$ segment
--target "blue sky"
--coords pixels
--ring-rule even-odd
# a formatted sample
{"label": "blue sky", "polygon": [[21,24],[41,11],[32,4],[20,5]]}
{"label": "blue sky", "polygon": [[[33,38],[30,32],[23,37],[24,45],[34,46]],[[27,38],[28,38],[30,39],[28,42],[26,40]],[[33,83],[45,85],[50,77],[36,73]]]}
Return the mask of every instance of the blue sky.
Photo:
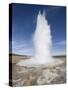
{"label": "blue sky", "polygon": [[48,24],[49,23],[51,27],[52,43],[53,41],[52,46],[52,54],[54,55],[65,54],[66,44],[66,8],[61,6],[49,6],[45,5],[47,6],[43,5],[45,6],[39,5],[35,5],[19,4],[13,4],[12,7],[13,5],[12,10],[12,53],[14,53],[24,55],[32,55],[34,54],[34,50],[33,47],[34,49],[32,38],[34,32],[36,27],[36,22],[38,13],[40,10],[42,14],[43,10],[45,11],[47,20],[48,20]]}

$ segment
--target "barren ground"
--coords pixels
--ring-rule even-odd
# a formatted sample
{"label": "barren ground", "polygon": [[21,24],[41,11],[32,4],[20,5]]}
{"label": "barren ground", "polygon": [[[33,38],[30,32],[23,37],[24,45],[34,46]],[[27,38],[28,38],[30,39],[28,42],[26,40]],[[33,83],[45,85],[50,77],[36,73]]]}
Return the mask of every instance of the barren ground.
{"label": "barren ground", "polygon": [[[62,60],[63,60],[63,63],[60,65],[55,66],[51,66],[47,67],[42,65],[38,67],[28,67],[30,68],[22,66],[18,66],[15,64],[19,61],[16,56],[17,61],[16,62],[12,64],[12,86],[27,86],[36,85],[40,85],[55,84],[61,84],[66,83],[66,57],[64,56],[60,56],[58,57],[54,57]],[[20,58],[19,56],[18,58]]]}

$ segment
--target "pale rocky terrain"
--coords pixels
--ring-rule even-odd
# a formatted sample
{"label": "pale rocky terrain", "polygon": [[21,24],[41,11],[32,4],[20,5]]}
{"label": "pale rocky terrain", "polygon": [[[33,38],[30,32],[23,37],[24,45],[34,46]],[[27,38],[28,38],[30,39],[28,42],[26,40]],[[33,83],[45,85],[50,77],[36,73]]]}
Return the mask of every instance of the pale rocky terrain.
{"label": "pale rocky terrain", "polygon": [[11,54],[9,56],[9,62],[14,64],[15,63],[19,62],[21,60],[25,60],[30,58],[30,56],[23,55]]}
{"label": "pale rocky terrain", "polygon": [[[50,66],[43,65],[36,67],[30,67],[18,66],[16,63],[12,64],[12,86],[15,86],[13,87],[18,86],[25,86],[38,85],[42,85],[57,84],[61,84],[66,83],[66,57],[57,57],[61,59],[62,59],[63,63],[61,64],[52,66],[51,64],[51,66],[49,65]],[[56,56],[55,58],[57,58]]]}

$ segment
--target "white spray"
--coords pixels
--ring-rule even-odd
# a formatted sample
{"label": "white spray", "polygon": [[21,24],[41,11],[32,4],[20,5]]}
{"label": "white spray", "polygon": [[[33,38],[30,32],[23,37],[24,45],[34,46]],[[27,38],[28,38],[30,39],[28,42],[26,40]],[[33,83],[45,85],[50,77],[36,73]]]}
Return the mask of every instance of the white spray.
{"label": "white spray", "polygon": [[44,63],[42,64],[47,63],[51,63],[53,60],[51,53],[52,40],[51,35],[50,24],[49,26],[45,16],[45,12],[44,11],[42,15],[39,11],[39,13],[37,19],[37,24],[34,36],[34,40],[35,50],[35,60],[36,60],[40,63]]}
{"label": "white spray", "polygon": [[42,15],[39,11],[39,13],[37,17],[37,23],[36,28],[33,39],[34,41],[35,53],[34,58],[27,60],[19,62],[18,64],[24,66],[22,65],[26,66],[30,66],[34,65],[35,67],[35,65],[44,64],[48,64],[53,62],[53,59],[51,54],[51,50],[52,42],[51,35],[50,24],[49,26],[45,16],[45,12],[44,11]]}

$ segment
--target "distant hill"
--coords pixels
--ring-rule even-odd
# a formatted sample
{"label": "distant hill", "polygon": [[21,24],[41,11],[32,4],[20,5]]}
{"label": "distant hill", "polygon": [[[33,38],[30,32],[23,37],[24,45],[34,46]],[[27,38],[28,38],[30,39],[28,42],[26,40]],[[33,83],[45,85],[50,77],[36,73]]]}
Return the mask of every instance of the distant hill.
{"label": "distant hill", "polygon": [[[33,56],[23,55],[13,54],[15,53],[11,54],[9,54],[9,63],[16,63],[20,61],[21,60],[26,60],[27,58],[27,60],[31,58]],[[52,57],[59,58],[65,58],[67,56],[65,55],[56,55]]]}
{"label": "distant hill", "polygon": [[31,58],[31,56],[23,55],[13,54],[9,54],[9,63],[16,63],[20,61],[21,60],[23,60]]}
{"label": "distant hill", "polygon": [[55,55],[52,57],[66,57],[66,55]]}
{"label": "distant hill", "polygon": [[15,53],[11,54],[11,53],[8,55],[13,56],[21,56],[26,57],[30,57],[32,56],[25,55],[13,54]]}

